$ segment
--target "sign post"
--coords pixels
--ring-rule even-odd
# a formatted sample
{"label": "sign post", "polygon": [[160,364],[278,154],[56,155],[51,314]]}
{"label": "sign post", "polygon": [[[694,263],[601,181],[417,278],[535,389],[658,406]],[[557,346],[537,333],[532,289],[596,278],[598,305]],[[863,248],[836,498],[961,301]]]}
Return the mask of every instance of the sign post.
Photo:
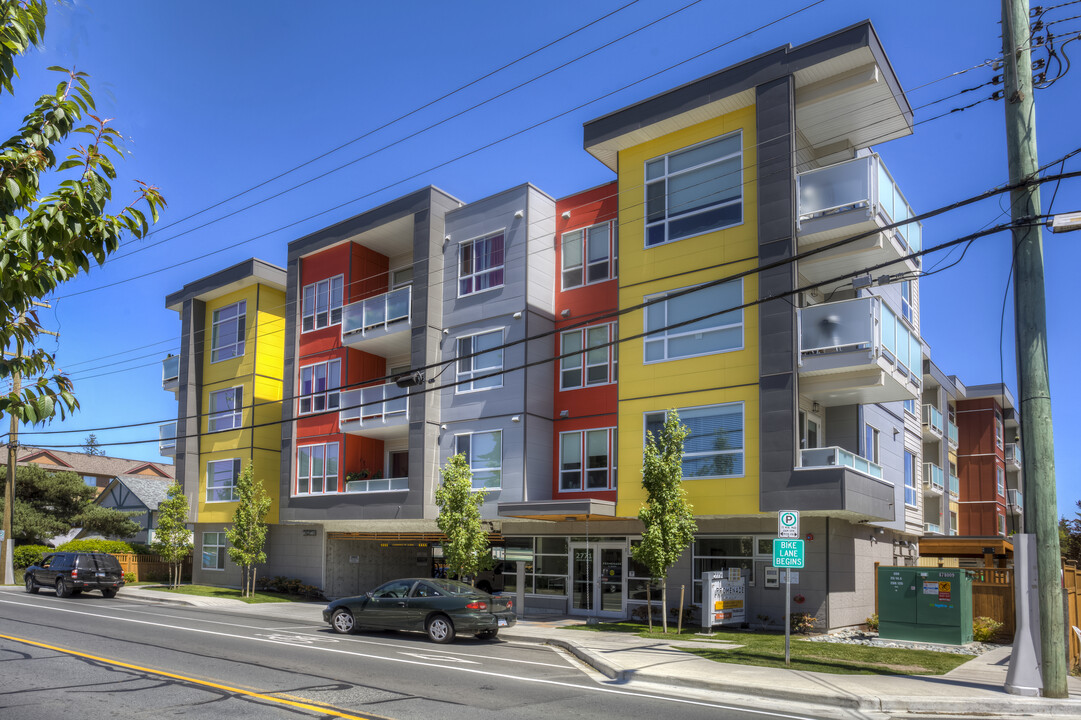
{"label": "sign post", "polygon": [[785,661],[786,667],[790,665],[791,603],[791,568],[804,568],[804,541],[799,538],[799,511],[781,510],[778,514],[778,538],[773,541],[773,566],[777,568],[784,568],[785,576]]}

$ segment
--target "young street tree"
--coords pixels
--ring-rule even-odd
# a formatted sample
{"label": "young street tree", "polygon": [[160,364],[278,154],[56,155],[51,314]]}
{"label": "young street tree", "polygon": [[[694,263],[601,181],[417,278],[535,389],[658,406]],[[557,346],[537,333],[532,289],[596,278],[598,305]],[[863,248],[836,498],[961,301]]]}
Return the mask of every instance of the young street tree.
{"label": "young street tree", "polygon": [[253,465],[249,463],[244,469],[236,482],[235,491],[238,501],[231,525],[225,532],[230,546],[227,552],[232,561],[242,568],[243,583],[242,596],[249,597],[254,590],[257,564],[265,563],[267,558],[264,549],[268,528],[263,519],[269,510],[271,502],[260,482],[254,479]]}
{"label": "young street tree", "polygon": [[163,560],[171,565],[169,584],[175,588],[181,582],[182,565],[185,558],[191,553],[193,546],[190,532],[187,528],[187,521],[189,513],[189,504],[179,483],[174,482],[167,491],[167,499],[160,503],[158,509],[158,521],[152,548]]}
{"label": "young street tree", "polygon": [[442,483],[436,488],[435,503],[440,509],[436,524],[447,540],[443,543],[443,554],[448,576],[457,576],[460,580],[469,577],[475,584],[475,578],[488,556],[489,549],[488,536],[482,525],[480,510],[486,494],[484,490],[474,490],[472,486],[472,472],[463,455],[459,454],[449,459],[445,467],[441,469]]}
{"label": "young street tree", "polygon": [[[680,421],[676,410],[668,410],[664,424],[655,438],[652,432],[647,432],[647,442],[644,450],[642,484],[648,494],[646,502],[637,515],[643,526],[642,542],[631,550],[632,557],[648,569],[652,577],[662,581],[662,627],[667,634],[666,582],[668,571],[677,561],[693,540],[697,527],[682,482],[682,464],[685,440],[690,431]],[[652,609],[649,585],[647,587],[647,602]],[[652,613],[648,612],[650,630],[652,630]]]}

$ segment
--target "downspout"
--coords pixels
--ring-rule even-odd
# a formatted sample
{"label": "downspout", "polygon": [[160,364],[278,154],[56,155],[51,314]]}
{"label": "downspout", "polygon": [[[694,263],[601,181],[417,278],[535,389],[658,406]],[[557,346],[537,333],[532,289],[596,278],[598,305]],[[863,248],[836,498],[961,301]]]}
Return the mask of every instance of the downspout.
{"label": "downspout", "polygon": [[829,631],[832,627],[830,620],[830,605],[831,601],[830,584],[830,536],[831,532],[830,525],[830,517],[826,516],[826,595],[825,614],[826,630]]}

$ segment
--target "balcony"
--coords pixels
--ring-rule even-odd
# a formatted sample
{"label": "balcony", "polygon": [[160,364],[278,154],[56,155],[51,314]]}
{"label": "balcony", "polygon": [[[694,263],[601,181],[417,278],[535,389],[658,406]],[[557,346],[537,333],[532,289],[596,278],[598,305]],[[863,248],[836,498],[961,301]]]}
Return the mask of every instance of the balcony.
{"label": "balcony", "polygon": [[924,533],[927,534],[940,535],[942,534],[940,525],[935,523],[924,523]]}
{"label": "balcony", "polygon": [[760,504],[763,511],[794,509],[810,512],[829,512],[831,516],[844,517],[854,522],[866,520],[891,521],[895,519],[894,504],[894,485],[883,478],[882,467],[839,447],[801,449],[798,466],[788,478],[760,487]]}
{"label": "balcony", "polygon": [[922,408],[922,422],[924,439],[930,441],[941,439],[943,432],[943,416],[941,412],[931,404],[924,404]]}
{"label": "balcony", "polygon": [[800,451],[801,467],[805,468],[818,467],[844,466],[878,479],[883,479],[883,470],[881,466],[846,450],[838,447],[804,449]]}
{"label": "balcony", "polygon": [[903,321],[880,297],[874,296],[804,307],[798,313],[800,351],[799,368],[801,393],[824,406],[880,403],[914,399],[918,394],[922,377],[922,353],[920,340]]}
{"label": "balcony", "polygon": [[923,482],[924,494],[942,495],[944,488],[944,474],[943,469],[932,463],[924,463]]}
{"label": "balcony", "polygon": [[949,474],[948,478],[949,486],[949,494],[951,498],[959,498],[959,478],[955,475]]}
{"label": "balcony", "polygon": [[345,484],[345,493],[369,493],[388,492],[407,491],[409,488],[409,481],[407,477],[400,478],[374,478],[368,479],[347,481]]}
{"label": "balcony", "polygon": [[174,420],[173,422],[165,423],[159,426],[159,454],[163,456],[175,456],[176,448],[176,430],[177,424]]}
{"label": "balcony", "polygon": [[384,440],[408,438],[408,401],[407,390],[391,383],[343,391],[340,396],[341,407],[339,419],[341,432]]}
{"label": "balcony", "polygon": [[803,252],[856,234],[871,233],[866,237],[837,249],[799,261],[799,273],[811,282],[824,281],[819,288],[828,293],[843,281],[827,283],[829,279],[870,266],[895,261],[897,263],[874,271],[880,274],[917,271],[920,266],[918,260],[901,260],[904,256],[922,248],[922,225],[918,222],[908,222],[890,230],[882,230],[885,226],[908,220],[915,214],[878,155],[870,155],[798,174],[798,251]]}
{"label": "balcony", "polygon": [[179,387],[179,369],[180,357],[175,355],[171,355],[163,360],[162,381],[162,386],[164,390],[173,391],[177,391]]}
{"label": "balcony", "polygon": [[343,310],[342,331],[342,343],[349,347],[385,357],[408,354],[410,347],[410,327],[411,285],[384,294],[346,305]]}
{"label": "balcony", "polygon": [[1006,443],[1004,450],[1005,461],[1007,469],[1015,471],[1022,469],[1022,456],[1020,443]]}
{"label": "balcony", "polygon": [[955,450],[958,446],[958,438],[959,440],[958,427],[954,422],[947,420],[947,434],[949,447]]}
{"label": "balcony", "polygon": [[1007,510],[1012,514],[1020,515],[1023,514],[1023,491],[1016,489],[1009,489],[1007,492]]}

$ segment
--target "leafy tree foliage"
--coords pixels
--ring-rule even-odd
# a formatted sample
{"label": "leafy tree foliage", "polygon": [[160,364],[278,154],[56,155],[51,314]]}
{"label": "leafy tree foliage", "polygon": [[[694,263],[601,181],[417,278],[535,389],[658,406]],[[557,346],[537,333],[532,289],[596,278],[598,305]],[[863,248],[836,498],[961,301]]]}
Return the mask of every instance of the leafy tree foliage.
{"label": "leafy tree foliage", "polygon": [[1076,504],[1078,511],[1072,520],[1064,517],[1060,519],[1059,528],[1061,554],[1063,559],[1081,567],[1081,499]]}
{"label": "leafy tree foliage", "polygon": [[[80,527],[89,533],[123,538],[134,536],[141,528],[129,518],[129,514],[110,508],[101,507],[93,503],[96,493],[95,489],[85,485],[81,477],[71,472],[50,472],[34,465],[16,467],[13,538],[20,543],[42,543],[50,538],[69,532],[74,527]],[[6,479],[7,467],[0,467],[0,478]],[[0,483],[0,496],[4,490],[4,485]]]}
{"label": "leafy tree foliage", "polygon": [[488,536],[482,524],[480,510],[486,494],[484,490],[474,491],[472,485],[472,472],[462,453],[450,458],[441,472],[442,481],[436,490],[436,505],[441,509],[436,523],[446,539],[443,545],[443,554],[449,576],[456,576],[460,579],[471,578],[474,582],[477,573],[482,569],[489,556]]}
{"label": "leafy tree foliage", "polygon": [[191,552],[193,548],[191,533],[187,528],[187,521],[189,513],[189,504],[180,483],[174,482],[167,491],[167,499],[160,503],[158,509],[158,520],[152,548],[164,561],[171,564],[169,584],[175,588],[180,582],[183,561]]}
{"label": "leafy tree foliage", "polygon": [[271,501],[260,482],[254,479],[253,465],[249,463],[238,478],[235,487],[238,503],[232,519],[232,524],[225,532],[230,546],[227,551],[231,560],[242,568],[243,580],[242,596],[247,597],[254,591],[257,564],[266,563],[267,557],[264,549],[268,528],[263,519],[271,506]]}
{"label": "leafy tree foliage", "polygon": [[83,447],[85,455],[92,456],[105,456],[105,451],[100,448],[100,446],[96,434],[90,433],[84,440]]}
{"label": "leafy tree foliage", "polygon": [[[687,501],[682,481],[682,464],[685,440],[690,431],[681,423],[675,409],[666,413],[665,423],[655,438],[652,432],[647,432],[647,442],[644,450],[642,483],[647,493],[646,503],[640,510],[638,516],[643,525],[642,542],[631,549],[633,559],[648,568],[652,577],[662,579],[662,620],[664,632],[667,632],[666,582],[667,574],[693,540],[697,528],[693,515],[693,508]],[[651,604],[650,591],[647,585],[647,602]],[[647,613],[649,620],[652,630],[652,613]]]}

